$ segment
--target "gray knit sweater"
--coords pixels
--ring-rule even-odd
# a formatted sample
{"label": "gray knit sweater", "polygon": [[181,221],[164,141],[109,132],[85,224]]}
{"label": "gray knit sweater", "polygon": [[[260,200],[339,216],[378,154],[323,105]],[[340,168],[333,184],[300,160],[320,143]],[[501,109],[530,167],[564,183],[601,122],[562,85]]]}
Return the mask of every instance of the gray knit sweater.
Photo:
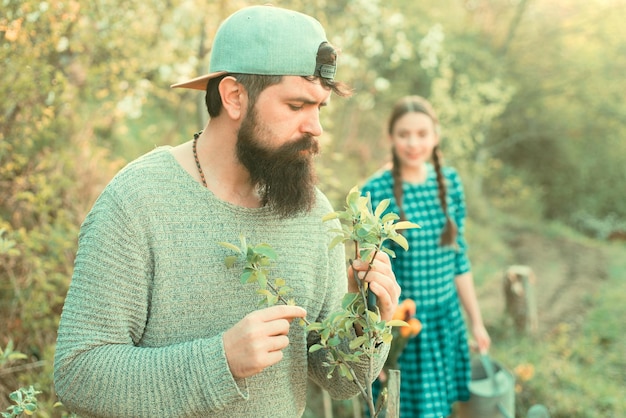
{"label": "gray knit sweater", "polygon": [[[198,183],[179,165],[166,147],[161,147],[132,162],[117,175],[103,191],[81,227],[73,277],[62,314],[56,349],[54,379],[58,396],[69,409],[84,417],[252,417],[259,418],[300,417],[305,409],[307,376],[329,391],[334,398],[348,398],[358,393],[357,387],[343,378],[327,379],[323,351],[308,354],[306,330],[294,321],[283,360],[250,379],[235,379],[229,371],[222,341],[223,333],[259,305],[255,284],[241,284],[238,277],[242,269],[225,267],[224,258],[233,253],[217,244],[223,240],[238,245],[242,233],[250,244],[268,243],[277,251],[279,259],[271,276],[285,278],[298,304],[307,310],[309,321],[318,321],[339,308],[339,302],[347,287],[344,249],[340,246],[330,251],[328,226],[320,219],[333,210],[323,194],[318,191],[316,206],[310,213],[289,219],[280,219],[268,208],[243,208],[221,201]],[[383,347],[375,372],[381,368],[388,347]],[[362,363],[357,369],[362,376],[368,366]]]}

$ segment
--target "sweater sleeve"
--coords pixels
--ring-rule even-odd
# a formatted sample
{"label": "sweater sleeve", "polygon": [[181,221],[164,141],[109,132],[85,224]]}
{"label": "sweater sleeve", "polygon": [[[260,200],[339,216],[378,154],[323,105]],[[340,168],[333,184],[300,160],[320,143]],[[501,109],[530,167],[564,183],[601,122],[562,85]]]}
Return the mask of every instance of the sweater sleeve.
{"label": "sweater sleeve", "polygon": [[153,268],[148,239],[112,192],[105,190],[82,225],[72,280],[65,303],[58,332],[54,369],[55,388],[60,399],[71,410],[85,417],[132,417],[181,416],[181,404],[186,411],[215,411],[223,409],[230,403],[248,397],[244,381],[235,381],[228,367],[221,334],[204,339],[198,339],[162,347],[142,347],[140,343],[148,318]]}

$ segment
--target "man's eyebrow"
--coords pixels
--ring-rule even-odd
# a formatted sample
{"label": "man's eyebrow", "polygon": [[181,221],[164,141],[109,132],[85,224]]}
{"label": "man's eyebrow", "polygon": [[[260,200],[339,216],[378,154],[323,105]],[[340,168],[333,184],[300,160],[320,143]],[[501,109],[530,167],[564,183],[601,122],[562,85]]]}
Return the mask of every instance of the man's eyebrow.
{"label": "man's eyebrow", "polygon": [[309,98],[303,97],[293,97],[293,98],[286,100],[289,101],[298,102],[302,103],[306,105],[318,105],[323,107],[328,105],[328,99],[318,102],[317,100],[313,100]]}

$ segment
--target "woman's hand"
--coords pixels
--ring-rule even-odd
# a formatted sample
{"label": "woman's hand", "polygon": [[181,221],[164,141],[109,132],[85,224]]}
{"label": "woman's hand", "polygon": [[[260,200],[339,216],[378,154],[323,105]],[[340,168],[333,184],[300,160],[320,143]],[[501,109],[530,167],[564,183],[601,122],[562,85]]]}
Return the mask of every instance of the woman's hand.
{"label": "woman's hand", "polygon": [[479,353],[484,354],[488,352],[491,344],[491,340],[489,335],[484,325],[482,323],[480,324],[473,325],[471,330],[472,334],[477,346]]}

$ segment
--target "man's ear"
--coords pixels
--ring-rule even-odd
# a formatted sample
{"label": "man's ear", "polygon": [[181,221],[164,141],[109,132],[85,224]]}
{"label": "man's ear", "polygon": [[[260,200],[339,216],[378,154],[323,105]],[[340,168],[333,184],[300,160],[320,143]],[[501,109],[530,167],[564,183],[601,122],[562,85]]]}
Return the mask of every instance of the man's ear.
{"label": "man's ear", "polygon": [[237,120],[243,117],[247,108],[247,92],[242,84],[240,84],[233,76],[226,76],[220,83],[218,87],[219,93],[221,97],[224,111],[228,114],[231,119]]}

